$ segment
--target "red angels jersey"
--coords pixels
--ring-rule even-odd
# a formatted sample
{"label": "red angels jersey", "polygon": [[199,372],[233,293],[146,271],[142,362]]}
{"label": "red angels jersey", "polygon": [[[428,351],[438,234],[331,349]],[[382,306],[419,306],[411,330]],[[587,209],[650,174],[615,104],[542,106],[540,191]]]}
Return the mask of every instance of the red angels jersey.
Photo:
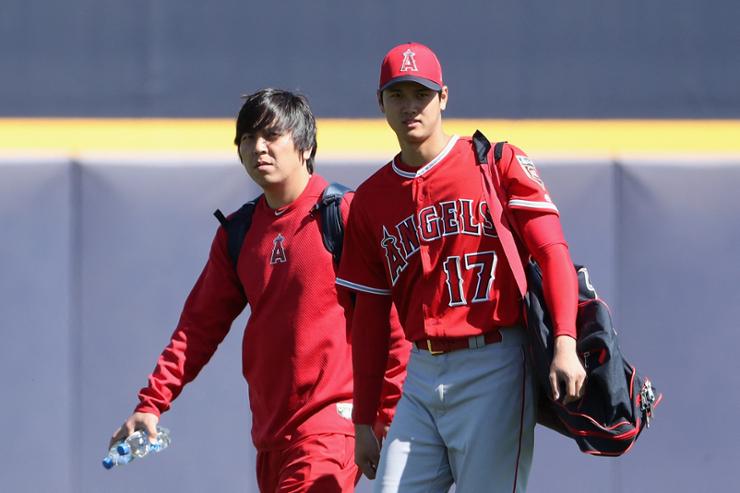
{"label": "red angels jersey", "polygon": [[[453,136],[437,157],[423,167],[415,168],[404,165],[398,156],[364,182],[357,190],[350,214],[337,284],[356,291],[391,296],[398,309],[407,339],[413,341],[431,337],[463,337],[477,335],[498,327],[520,324],[521,303],[513,275],[507,263],[484,198],[480,171],[476,163],[472,139]],[[519,149],[508,145],[499,168],[510,208],[532,210],[550,214],[559,214],[531,160]]]}
{"label": "red angels jersey", "polygon": [[[168,346],[162,354],[146,388],[142,389],[137,410],[158,413],[166,410],[185,384],[194,378],[215,351],[234,319],[248,302],[252,310],[243,335],[243,374],[248,383],[250,408],[253,416],[252,438],[256,447],[261,450],[280,448],[298,437],[318,433],[334,433],[355,434],[351,419],[352,381],[351,348],[347,320],[349,307],[339,304],[332,256],[324,247],[317,215],[311,211],[328,183],[322,177],[314,175],[298,199],[282,209],[272,210],[263,197],[256,203],[251,225],[245,237],[236,271],[227,252],[227,238],[224,228],[219,228],[213,243],[208,262],[187,300],[179,323]],[[342,207],[345,215],[351,196],[346,195]],[[396,378],[399,387],[403,376],[401,372]]]}

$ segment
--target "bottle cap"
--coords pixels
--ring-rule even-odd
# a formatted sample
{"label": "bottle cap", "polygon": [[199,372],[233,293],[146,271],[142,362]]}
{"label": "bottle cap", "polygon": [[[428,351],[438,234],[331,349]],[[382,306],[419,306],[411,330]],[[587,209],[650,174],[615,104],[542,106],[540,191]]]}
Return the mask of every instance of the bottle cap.
{"label": "bottle cap", "polygon": [[123,442],[118,445],[116,449],[117,451],[120,455],[127,455],[131,453],[131,448],[129,444],[125,442]]}

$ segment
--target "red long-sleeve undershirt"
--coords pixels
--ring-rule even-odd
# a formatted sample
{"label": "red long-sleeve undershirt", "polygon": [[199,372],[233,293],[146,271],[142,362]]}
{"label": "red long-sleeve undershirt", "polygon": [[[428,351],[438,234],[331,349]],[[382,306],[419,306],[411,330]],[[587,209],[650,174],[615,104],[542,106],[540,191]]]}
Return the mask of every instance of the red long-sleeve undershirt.
{"label": "red long-sleeve undershirt", "polygon": [[577,277],[562,230],[558,216],[551,214],[541,214],[529,211],[515,210],[513,215],[528,251],[539,265],[543,274],[543,293],[554,323],[554,337],[565,335],[576,339],[576,321],[578,297],[578,282]]}

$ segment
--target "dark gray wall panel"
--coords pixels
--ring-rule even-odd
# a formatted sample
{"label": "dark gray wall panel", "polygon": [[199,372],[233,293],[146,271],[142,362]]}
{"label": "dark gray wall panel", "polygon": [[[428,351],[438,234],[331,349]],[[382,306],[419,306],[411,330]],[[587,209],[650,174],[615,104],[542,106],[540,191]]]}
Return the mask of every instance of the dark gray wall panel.
{"label": "dark gray wall panel", "polygon": [[4,444],[0,453],[0,474],[3,491],[74,491],[75,477],[76,434],[72,427],[76,403],[74,392],[78,375],[76,340],[73,258],[72,252],[75,230],[73,207],[74,172],[70,163],[60,160],[4,160],[0,160],[0,326],[3,332],[0,347],[0,388],[2,392],[0,420],[3,424]]}
{"label": "dark gray wall panel", "polygon": [[[740,265],[737,254],[740,243],[739,199],[740,166],[707,162],[700,165],[638,162],[625,165],[620,196],[622,215],[619,240],[620,274],[619,283],[622,345],[625,352],[642,371],[652,377],[667,398],[658,411],[654,427],[636,449],[637,453],[626,456],[621,462],[635,473],[623,477],[625,491],[728,491],[736,481],[730,472],[740,463],[740,455],[733,423],[740,410],[740,366],[736,351],[740,343],[740,291],[737,287]],[[698,415],[704,425],[695,424]]]}
{"label": "dark gray wall panel", "polygon": [[583,2],[566,0],[560,2],[463,0],[452,6],[444,0],[352,2],[311,1],[255,2],[224,0],[209,3],[170,0],[150,1],[73,0],[69,2],[5,0],[0,7],[0,58],[3,74],[0,115],[47,116],[234,116],[239,106],[238,95],[269,85],[307,92],[319,117],[379,116],[374,95],[381,57],[394,44],[411,40],[427,43],[439,53],[451,91],[450,117],[639,117],[740,117],[740,30],[740,4],[731,0],[704,3],[688,0],[641,2],[636,0]]}

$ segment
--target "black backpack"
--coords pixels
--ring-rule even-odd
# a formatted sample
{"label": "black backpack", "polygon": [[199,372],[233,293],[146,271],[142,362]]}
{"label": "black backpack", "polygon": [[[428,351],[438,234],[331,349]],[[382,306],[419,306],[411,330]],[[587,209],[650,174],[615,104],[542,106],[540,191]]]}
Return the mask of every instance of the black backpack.
{"label": "black backpack", "polygon": [[[579,286],[579,301],[576,324],[577,332],[577,351],[588,374],[583,398],[567,405],[552,400],[549,395],[549,371],[553,356],[553,329],[542,288],[542,273],[539,266],[531,259],[522,266],[511,234],[517,231],[507,226],[512,224],[504,205],[497,167],[502,155],[505,142],[498,142],[491,153],[491,143],[477,130],[473,139],[478,162],[482,172],[482,181],[492,217],[513,272],[523,267],[527,285],[523,297],[529,345],[529,352],[538,388],[538,422],[575,440],[583,453],[602,456],[619,456],[629,450],[644,428],[649,425],[653,415],[653,409],[662,400],[662,394],[657,393],[649,379],[640,375],[621,353],[608,306],[598,297],[585,267],[575,265]],[[493,155],[493,166],[488,166],[490,153]],[[525,290],[520,284],[520,292]]]}
{"label": "black backpack", "polygon": [[[338,266],[341,256],[343,243],[344,227],[340,207],[342,199],[346,193],[353,190],[339,183],[331,183],[324,190],[320,199],[313,208],[311,212],[319,212],[323,243],[328,252],[332,254],[334,263]],[[254,209],[261,195],[251,201],[246,203],[229,218],[225,217],[223,213],[218,209],[213,213],[226,230],[227,234],[227,248],[235,268],[237,264],[243,241],[251,225]]]}

